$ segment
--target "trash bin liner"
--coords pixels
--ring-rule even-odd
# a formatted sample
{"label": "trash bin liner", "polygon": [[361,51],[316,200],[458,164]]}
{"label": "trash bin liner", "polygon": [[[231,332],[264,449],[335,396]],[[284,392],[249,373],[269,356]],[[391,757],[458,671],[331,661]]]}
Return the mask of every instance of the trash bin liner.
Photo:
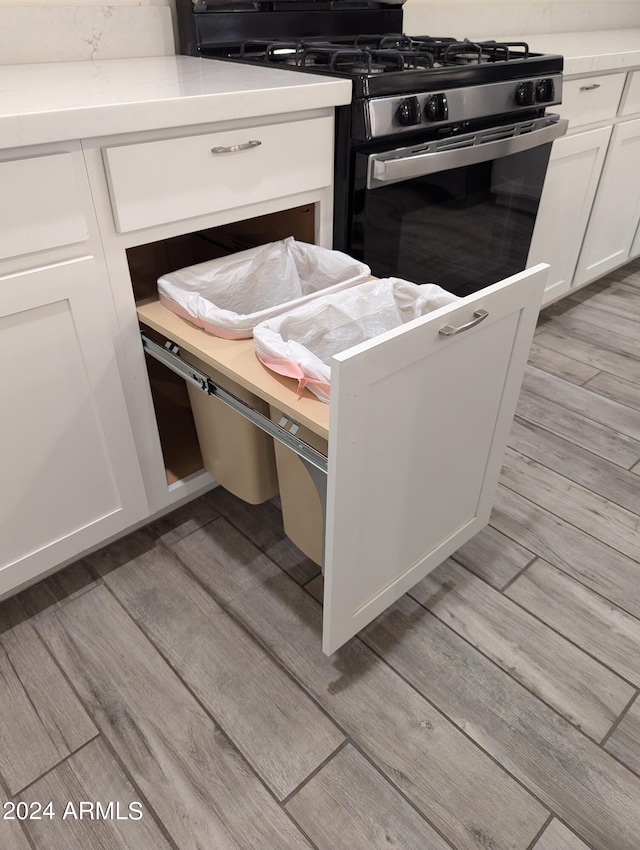
{"label": "trash bin liner", "polygon": [[288,238],[205,262],[163,275],[158,280],[159,299],[164,306],[212,334],[229,339],[250,338],[255,325],[288,309],[307,302],[326,292],[335,292],[363,281],[371,275],[369,267],[340,252],[297,241],[292,236]]}
{"label": "trash bin liner", "polygon": [[366,282],[344,291],[323,295],[312,302],[296,308],[259,324],[254,328],[254,342],[257,356],[265,366],[280,374],[297,379],[299,393],[306,387],[323,401],[329,402],[331,374],[330,360],[332,356],[441,307],[461,300],[435,284],[418,285],[398,278],[386,278]]}

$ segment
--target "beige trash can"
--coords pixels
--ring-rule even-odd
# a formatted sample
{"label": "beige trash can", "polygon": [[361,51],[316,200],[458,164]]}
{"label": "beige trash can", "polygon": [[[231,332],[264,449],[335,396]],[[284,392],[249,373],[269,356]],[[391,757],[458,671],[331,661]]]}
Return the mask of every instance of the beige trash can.
{"label": "beige trash can", "polygon": [[[250,338],[257,323],[267,317],[289,309],[294,305],[311,301],[325,293],[338,291],[355,285],[370,275],[369,267],[344,254],[288,237],[280,241],[266,244],[167,273],[157,279],[160,302],[178,315],[215,335],[232,340]],[[209,396],[192,386],[187,386],[205,469],[224,487],[243,500],[253,504],[264,502],[278,493],[278,479],[272,438],[214,397]],[[216,382],[264,415],[269,416],[268,404],[223,375],[217,373],[184,352],[183,358],[208,375]]]}
{"label": "beige trash can", "polygon": [[[209,396],[191,384],[187,384],[192,411],[205,468],[219,484],[242,500],[252,504],[259,504],[278,494],[278,480],[272,438],[214,396]],[[192,355],[183,351],[181,356],[192,365],[209,375],[211,379],[264,415],[269,417],[269,408],[266,403],[233,381],[200,361]]]}
{"label": "beige trash can", "polygon": [[[274,447],[284,528],[286,534],[305,555],[321,567],[323,560],[323,537],[324,529],[323,516],[324,512],[318,492],[307,469],[298,455],[281,443],[274,441]],[[295,435],[326,456],[329,443],[302,425]],[[278,423],[283,415],[277,408],[270,407],[270,418]]]}

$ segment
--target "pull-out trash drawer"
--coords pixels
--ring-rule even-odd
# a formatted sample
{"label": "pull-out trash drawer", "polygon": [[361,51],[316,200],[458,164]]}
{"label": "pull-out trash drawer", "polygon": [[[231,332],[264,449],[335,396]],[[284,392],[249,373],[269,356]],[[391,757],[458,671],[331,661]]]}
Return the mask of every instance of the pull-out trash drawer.
{"label": "pull-out trash drawer", "polygon": [[269,373],[255,358],[252,340],[230,341],[210,336],[155,302],[138,307],[140,321],[172,342],[176,352],[190,352],[204,365],[231,379],[328,442],[324,536],[324,568],[325,580],[323,650],[331,654],[487,524],[539,309],[548,267],[541,264],[334,356],[331,362],[331,400],[329,406],[305,391],[298,397],[292,380]]}

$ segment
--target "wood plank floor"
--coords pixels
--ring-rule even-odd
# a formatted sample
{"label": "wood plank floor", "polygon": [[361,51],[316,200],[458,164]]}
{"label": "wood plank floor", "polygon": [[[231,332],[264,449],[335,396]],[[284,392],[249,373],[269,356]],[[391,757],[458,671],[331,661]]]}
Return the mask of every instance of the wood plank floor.
{"label": "wood plank floor", "polygon": [[0,849],[5,850],[364,850],[638,850],[640,833],[640,260],[546,309],[540,317],[490,525],[330,659],[320,652],[322,580],[318,569],[285,538],[277,500],[254,508],[219,489],[0,604]]}

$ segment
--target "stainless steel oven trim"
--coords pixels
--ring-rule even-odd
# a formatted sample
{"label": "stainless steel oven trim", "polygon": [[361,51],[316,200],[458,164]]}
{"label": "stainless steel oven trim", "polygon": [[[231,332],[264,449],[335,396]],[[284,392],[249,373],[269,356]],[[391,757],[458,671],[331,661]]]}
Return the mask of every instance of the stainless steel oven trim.
{"label": "stainless steel oven trim", "polygon": [[[398,108],[407,97],[416,97],[421,116],[423,116],[426,102],[435,94],[443,95],[446,99],[448,111],[448,124],[465,120],[486,119],[492,116],[512,114],[514,122],[519,120],[519,114],[536,106],[548,109],[562,102],[562,74],[552,74],[542,78],[552,85],[552,98],[546,102],[518,106],[515,97],[515,86],[528,83],[532,86],[541,81],[540,77],[466,86],[455,88],[448,87],[415,93],[381,97],[373,97],[365,102],[370,128],[370,137],[377,139],[393,134],[414,132],[424,129],[436,128],[438,124],[432,124],[424,120],[418,125],[401,126],[396,115]],[[436,85],[437,76],[429,82]]]}
{"label": "stainless steel oven trim", "polygon": [[460,136],[437,140],[419,145],[368,155],[367,188],[373,189],[434,173],[500,158],[531,149],[550,142],[566,133],[569,121],[551,113],[540,118],[488,129]]}

